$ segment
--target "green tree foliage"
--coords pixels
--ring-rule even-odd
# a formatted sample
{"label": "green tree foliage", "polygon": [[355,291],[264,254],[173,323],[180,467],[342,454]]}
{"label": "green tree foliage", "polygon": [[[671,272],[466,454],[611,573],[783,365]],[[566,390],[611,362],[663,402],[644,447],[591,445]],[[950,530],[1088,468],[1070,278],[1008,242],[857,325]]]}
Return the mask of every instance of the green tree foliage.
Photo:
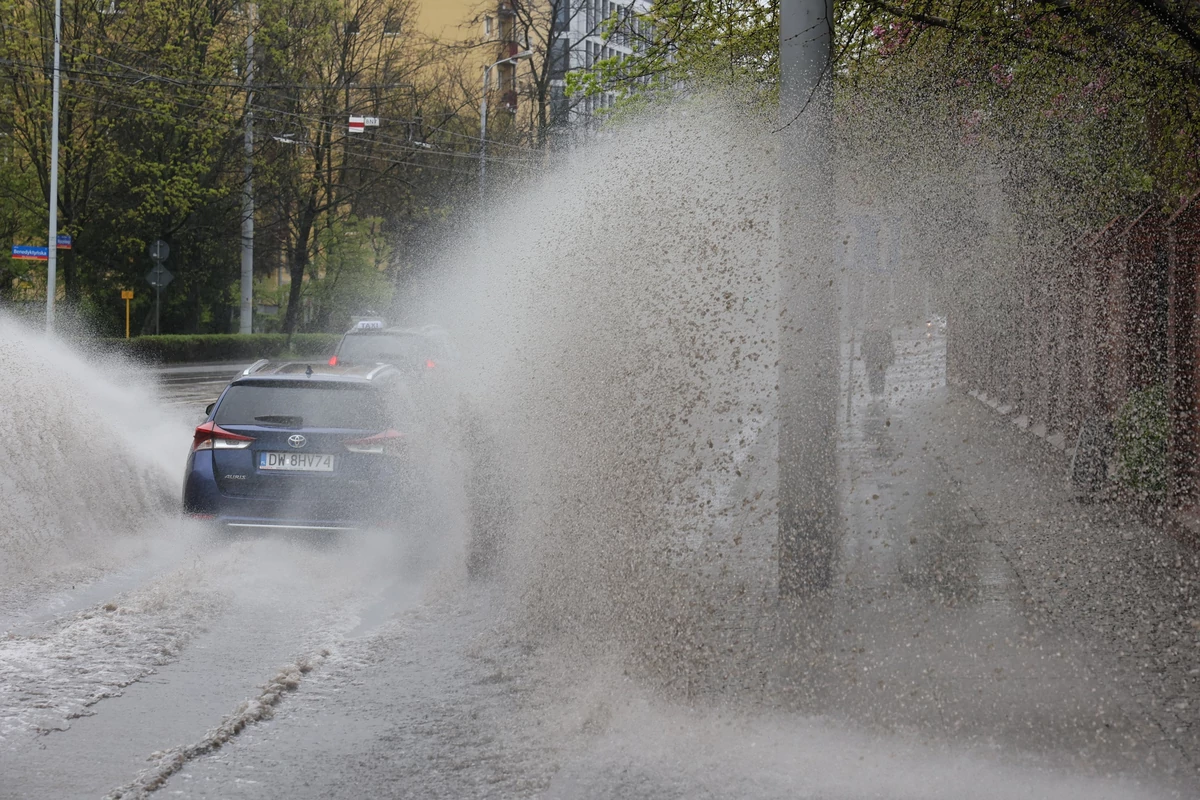
{"label": "green tree foliage", "polygon": [[380,221],[376,219],[360,220],[353,216],[324,227],[319,236],[319,259],[315,265],[320,278],[314,282],[312,289],[317,327],[337,326],[350,317],[367,309],[386,308],[391,300],[391,283],[380,267],[388,261],[388,248],[380,233]]}
{"label": "green tree foliage", "polygon": [[[20,245],[30,241],[29,232],[36,230],[43,218],[38,212],[40,204],[40,191],[36,174],[22,158],[19,148],[15,146],[10,133],[0,139],[0,243],[12,242]],[[29,291],[39,272],[34,262],[5,258],[0,261],[0,302],[17,299]],[[8,119],[0,124],[0,131],[12,131],[12,126]],[[45,233],[41,233],[41,240],[45,239]]]}
{"label": "green tree foliage", "polygon": [[771,102],[778,96],[779,0],[669,0],[655,3],[647,14],[631,17],[614,16],[606,23],[605,34],[629,41],[633,56],[622,55],[600,61],[592,70],[573,72],[569,77],[569,93],[583,95],[615,90],[626,102],[644,96],[646,92],[673,93],[681,87],[702,84],[736,85],[757,91],[760,101]]}
{"label": "green tree foliage", "polygon": [[[117,290],[125,286],[144,288],[147,243],[162,237],[174,242],[173,264],[187,264],[171,297],[194,299],[193,306],[178,305],[168,313],[176,326],[197,329],[205,305],[222,302],[227,280],[210,280],[213,270],[231,265],[227,255],[212,252],[213,229],[223,230],[230,211],[230,188],[222,173],[234,148],[230,133],[237,120],[236,87],[228,84],[230,2],[190,0],[141,0],[109,3],[90,0],[64,4],[59,190],[58,195],[60,230],[74,236],[74,249],[60,254],[61,288],[69,302],[113,311],[121,306]],[[4,105],[12,111],[7,121],[14,167],[0,191],[25,198],[30,210],[13,239],[41,244],[46,241],[45,212],[49,190],[49,138],[52,5],[46,1],[4,0],[0,16],[11,22],[0,28]],[[138,306],[147,308],[148,293],[139,291]],[[38,192],[23,190],[34,175]],[[29,280],[25,294],[43,291]],[[115,325],[118,314],[106,314]]]}
{"label": "green tree foliage", "polygon": [[[839,125],[851,147],[870,147],[893,131],[935,127],[985,159],[1004,160],[1035,195],[1055,198],[1055,207],[1074,225],[1093,225],[1152,204],[1168,207],[1200,186],[1200,5],[1184,0],[1023,0],[998,4],[982,0],[866,0],[856,3],[835,3],[833,68]],[[777,96],[778,0],[661,0],[635,26],[613,19],[607,31],[630,36],[635,54],[611,58],[569,76],[569,91],[579,95],[618,91],[627,104],[705,84],[733,85],[769,103]]]}
{"label": "green tree foliage", "polygon": [[[347,283],[346,235],[367,224],[375,246],[442,221],[446,200],[474,178],[473,139],[453,71],[436,63],[444,54],[421,41],[411,27],[412,0],[264,0],[256,4],[222,0],[66,0],[64,7],[59,192],[60,230],[74,236],[74,250],[60,253],[59,271],[66,312],[84,313],[112,334],[123,328],[122,288],[135,288],[134,314],[141,320],[152,320],[152,293],[145,281],[147,244],[162,237],[170,244],[174,281],[163,294],[163,330],[175,332],[226,332],[233,323],[239,281],[245,115],[252,114],[256,135],[253,155],[256,215],[255,267],[261,277],[281,272],[292,278],[285,329],[343,324],[329,314],[299,313],[312,305],[329,308],[326,269],[343,276],[329,285]],[[44,243],[48,199],[53,0],[0,0],[0,232],[16,243]],[[44,298],[45,262],[7,261],[0,273],[0,299],[40,302]],[[381,122],[360,135],[347,132],[350,115],[374,116]],[[246,36],[256,35],[253,86],[247,87]],[[418,80],[421,71],[439,71],[441,80]],[[385,264],[378,257],[369,263],[382,274]]]}
{"label": "green tree foliage", "polygon": [[965,143],[1005,150],[1011,163],[1025,163],[1022,178],[1054,190],[1060,198],[1076,198],[1066,206],[1088,224],[1153,203],[1168,206],[1200,186],[1200,144],[1195,117],[1200,109],[1200,7],[1185,0],[1048,0],[1007,3],[867,0],[847,11],[844,64],[847,87],[854,93],[884,92],[894,108],[900,102],[951,123]]}

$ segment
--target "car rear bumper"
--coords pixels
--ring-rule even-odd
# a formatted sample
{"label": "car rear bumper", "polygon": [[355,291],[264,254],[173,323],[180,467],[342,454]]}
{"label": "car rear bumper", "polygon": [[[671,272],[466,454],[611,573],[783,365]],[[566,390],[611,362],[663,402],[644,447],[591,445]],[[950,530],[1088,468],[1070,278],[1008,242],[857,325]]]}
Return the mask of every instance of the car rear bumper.
{"label": "car rear bumper", "polygon": [[348,523],[336,524],[312,522],[280,520],[266,521],[251,521],[235,519],[222,519],[218,518],[214,521],[220,526],[231,529],[254,531],[303,531],[332,532],[361,530],[370,526]]}
{"label": "car rear bumper", "polygon": [[380,497],[371,502],[351,502],[302,496],[288,499],[230,496],[218,488],[208,459],[190,459],[183,492],[183,510],[188,516],[224,527],[251,530],[324,530],[331,531],[386,527],[397,517],[396,497]]}
{"label": "car rear bumper", "polygon": [[225,498],[214,508],[202,510],[185,508],[185,514],[194,519],[227,528],[254,530],[283,530],[338,531],[388,527],[390,519],[382,517],[361,517],[287,513],[284,509],[271,509],[270,504],[238,502],[234,508]]}

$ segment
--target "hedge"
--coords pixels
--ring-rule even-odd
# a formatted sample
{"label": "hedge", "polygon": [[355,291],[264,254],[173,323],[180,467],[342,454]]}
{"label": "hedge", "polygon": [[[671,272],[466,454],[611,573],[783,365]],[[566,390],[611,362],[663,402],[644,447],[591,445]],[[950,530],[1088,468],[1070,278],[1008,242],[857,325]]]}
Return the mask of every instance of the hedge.
{"label": "hedge", "polygon": [[1114,421],[1114,427],[1118,482],[1128,489],[1135,491],[1147,499],[1161,498],[1165,492],[1167,483],[1167,448],[1170,425],[1166,384],[1158,384],[1133,393],[1119,410]]}
{"label": "hedge", "polygon": [[243,361],[251,361],[261,358],[277,358],[282,356],[302,358],[319,358],[333,353],[341,334],[293,334],[289,348],[286,334],[229,334],[140,336],[129,340],[113,338],[98,340],[97,344],[106,352],[119,353],[136,359],[159,364]]}

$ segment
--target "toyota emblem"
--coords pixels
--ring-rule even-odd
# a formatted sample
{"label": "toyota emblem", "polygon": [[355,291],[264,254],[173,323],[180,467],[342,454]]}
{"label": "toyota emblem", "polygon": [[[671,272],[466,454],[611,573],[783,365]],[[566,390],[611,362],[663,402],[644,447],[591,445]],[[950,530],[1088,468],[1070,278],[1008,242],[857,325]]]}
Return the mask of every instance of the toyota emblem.
{"label": "toyota emblem", "polygon": [[288,443],[291,447],[296,449],[303,448],[306,443],[306,438],[302,435],[297,434],[289,437],[288,439]]}

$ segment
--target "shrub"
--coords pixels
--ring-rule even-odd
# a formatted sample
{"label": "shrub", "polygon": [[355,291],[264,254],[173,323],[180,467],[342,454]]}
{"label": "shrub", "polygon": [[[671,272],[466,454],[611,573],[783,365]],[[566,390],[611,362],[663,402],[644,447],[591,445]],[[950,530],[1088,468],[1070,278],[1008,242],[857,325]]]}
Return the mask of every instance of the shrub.
{"label": "shrub", "polygon": [[1117,479],[1121,485],[1151,499],[1160,498],[1165,492],[1167,481],[1167,447],[1169,428],[1169,418],[1166,387],[1162,383],[1131,394],[1119,410],[1114,421],[1114,437]]}
{"label": "shrub", "polygon": [[294,334],[288,350],[287,336],[282,334],[207,334],[203,335],[171,335],[143,336],[131,339],[103,339],[98,342],[103,350],[158,364],[240,361],[251,361],[261,358],[295,357],[300,358],[319,358],[333,352],[341,334]]}

